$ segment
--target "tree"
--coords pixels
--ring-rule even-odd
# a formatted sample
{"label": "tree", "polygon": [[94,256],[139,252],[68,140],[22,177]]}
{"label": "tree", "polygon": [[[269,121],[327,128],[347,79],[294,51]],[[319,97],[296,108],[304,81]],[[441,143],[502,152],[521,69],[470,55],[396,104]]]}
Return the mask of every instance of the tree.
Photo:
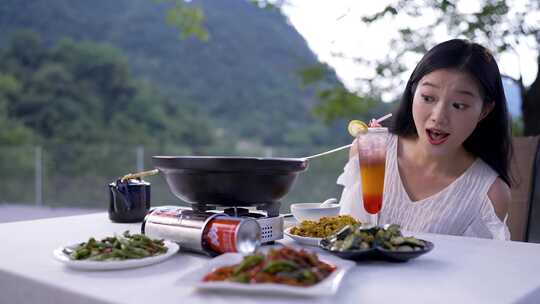
{"label": "tree", "polygon": [[[366,16],[361,20],[368,25],[383,22],[387,24],[401,24],[397,29],[398,38],[391,40],[386,57],[376,61],[368,61],[361,58],[353,58],[358,62],[373,70],[376,76],[360,80],[359,86],[364,89],[354,93],[360,97],[357,101],[372,100],[379,93],[403,86],[401,75],[409,70],[405,65],[405,58],[420,57],[430,48],[448,37],[458,37],[467,38],[484,45],[493,51],[495,56],[506,53],[519,57],[519,46],[525,44],[538,51],[538,63],[538,72],[536,79],[529,88],[525,87],[521,76],[514,80],[520,85],[523,103],[522,108],[525,135],[540,134],[540,21],[537,14],[529,14],[540,10],[540,2],[536,0],[525,1],[522,8],[516,8],[513,1],[505,0],[478,0],[478,9],[473,12],[465,12],[461,7],[467,0],[421,0],[417,1],[395,0],[372,16]],[[322,103],[319,107],[319,115],[330,120],[346,115],[346,113],[364,111],[354,102],[349,102],[355,97],[344,93],[343,86],[337,86],[322,93]],[[303,74],[310,84],[324,78],[318,69],[324,68],[324,65],[305,69]],[[268,6],[273,7],[287,5],[289,1],[253,0],[260,6],[264,7]],[[445,29],[446,38],[436,34],[435,28]],[[422,25],[410,26],[420,20]],[[431,14],[434,18],[425,18]],[[328,98],[333,96],[338,98]]]}
{"label": "tree", "polygon": [[180,38],[194,37],[206,42],[209,37],[208,31],[204,28],[203,24],[205,17],[203,10],[197,7],[191,7],[186,4],[187,0],[153,0],[159,3],[171,3],[174,5],[167,9],[166,17],[165,17],[167,24],[176,28],[180,31]]}
{"label": "tree", "polygon": [[8,112],[8,106],[12,99],[16,97],[20,93],[21,85],[16,78],[11,75],[0,74],[0,145],[19,145],[29,143],[34,139],[34,135],[31,129],[27,128],[24,124],[17,120],[9,117]]}
{"label": "tree", "polygon": [[52,145],[81,142],[88,143],[155,144],[165,140],[169,140],[187,145],[204,145],[212,143],[213,136],[208,118],[189,106],[189,102],[181,109],[174,107],[170,97],[166,97],[160,94],[157,89],[148,83],[136,80],[131,75],[127,59],[121,51],[108,45],[85,42],[77,43],[69,39],[64,39],[52,48],[47,48],[36,33],[27,31],[16,32],[7,48],[0,51],[0,127],[7,125],[6,132],[0,134],[0,143],[35,142],[42,141]]}
{"label": "tree", "polygon": [[[398,0],[387,6],[382,10],[374,15],[365,17],[363,21],[369,24],[377,22],[387,22],[402,17],[413,19],[422,17],[422,12],[431,11],[435,17],[432,21],[419,27],[403,26],[399,28],[399,38],[391,41],[390,51],[386,58],[376,63],[377,77],[400,74],[405,70],[402,59],[413,54],[423,54],[431,47],[440,41],[441,37],[436,37],[434,28],[443,26],[449,37],[464,37],[480,43],[486,46],[494,52],[495,56],[505,53],[510,53],[517,57],[521,56],[517,47],[523,43],[535,49],[540,50],[540,23],[538,19],[529,18],[528,12],[534,12],[540,10],[540,2],[533,0],[527,2],[521,10],[512,6],[512,1],[502,0],[482,0],[478,10],[468,14],[459,8],[463,1],[453,0],[434,0],[412,1]],[[536,79],[530,87],[525,87],[521,76],[516,80],[520,85],[523,102],[522,107],[524,127],[524,135],[540,134],[540,79],[540,52],[538,54],[538,73]]]}

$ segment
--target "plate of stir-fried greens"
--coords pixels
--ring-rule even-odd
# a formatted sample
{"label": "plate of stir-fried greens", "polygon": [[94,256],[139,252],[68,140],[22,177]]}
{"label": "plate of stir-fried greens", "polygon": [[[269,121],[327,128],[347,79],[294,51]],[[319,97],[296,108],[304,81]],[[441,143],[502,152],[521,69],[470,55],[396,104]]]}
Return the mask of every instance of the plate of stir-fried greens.
{"label": "plate of stir-fried greens", "polygon": [[211,290],[270,294],[279,293],[313,296],[331,295],[337,292],[339,285],[347,271],[355,264],[330,255],[320,256],[313,252],[303,249],[297,249],[290,247],[282,247],[277,249],[271,249],[266,253],[257,252],[249,255],[244,255],[237,253],[229,253],[223,254],[209,261],[209,263],[185,276],[184,279],[200,290]]}
{"label": "plate of stir-fried greens", "polygon": [[152,239],[142,234],[131,234],[126,230],[124,233],[100,239],[90,237],[87,241],[57,248],[53,253],[55,258],[59,261],[72,268],[90,270],[108,270],[140,267],[161,262],[168,258],[177,252],[179,248],[177,244],[169,241]]}

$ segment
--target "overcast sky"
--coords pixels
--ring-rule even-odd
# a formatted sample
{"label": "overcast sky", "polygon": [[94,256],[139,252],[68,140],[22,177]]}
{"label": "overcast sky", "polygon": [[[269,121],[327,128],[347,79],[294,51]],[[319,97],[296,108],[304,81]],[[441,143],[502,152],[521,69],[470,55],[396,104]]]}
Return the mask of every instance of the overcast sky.
{"label": "overcast sky", "polygon": [[[361,17],[377,11],[386,6],[387,0],[371,1],[347,0],[288,0],[292,5],[284,6],[283,11],[288,17],[292,24],[306,40],[310,48],[316,53],[320,60],[332,66],[348,88],[355,88],[355,78],[368,75],[366,70],[347,59],[336,58],[330,54],[333,52],[341,52],[350,57],[361,57],[365,59],[380,58],[388,48],[388,41],[395,36],[395,28],[388,24],[378,24],[369,28],[360,21]],[[519,57],[510,54],[499,56],[498,61],[501,72],[517,79],[521,68],[525,84],[530,85],[534,80],[537,73],[537,50],[521,46],[519,50]],[[465,11],[474,12],[479,8],[477,0],[459,1],[459,8]],[[443,29],[435,30],[436,36],[441,38],[439,43],[453,37],[445,36]],[[406,65],[412,70],[420,58],[410,58]],[[531,14],[529,20],[540,24],[540,11],[535,14]],[[422,20],[411,20],[408,22],[429,22],[429,15],[424,15]],[[519,8],[521,3],[528,2],[524,0],[514,0],[515,7]]]}

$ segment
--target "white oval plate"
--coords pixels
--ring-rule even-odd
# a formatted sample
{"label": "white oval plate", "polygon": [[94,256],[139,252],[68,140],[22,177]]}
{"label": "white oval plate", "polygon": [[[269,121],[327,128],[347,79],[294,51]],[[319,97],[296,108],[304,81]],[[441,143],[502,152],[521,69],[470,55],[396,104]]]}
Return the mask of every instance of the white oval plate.
{"label": "white oval plate", "polygon": [[179,244],[165,240],[164,244],[168,249],[166,253],[154,256],[138,259],[133,259],[113,261],[100,261],[78,260],[72,260],[68,255],[63,252],[64,248],[76,247],[80,243],[60,247],[54,250],[53,254],[55,259],[63,263],[67,266],[71,268],[85,270],[112,270],[132,268],[145,266],[161,262],[167,259],[176,253],[179,249]]}
{"label": "white oval plate", "polygon": [[295,241],[301,244],[305,245],[318,247],[319,243],[322,238],[310,237],[306,237],[295,235],[290,233],[290,230],[294,227],[290,227],[284,230],[285,235],[286,235],[291,238]]}
{"label": "white oval plate", "polygon": [[224,291],[229,292],[239,292],[271,295],[276,293],[283,294],[309,296],[326,296],[335,294],[347,271],[351,268],[356,265],[354,262],[348,261],[332,255],[318,254],[319,259],[324,262],[336,266],[336,270],[329,276],[320,282],[310,287],[293,286],[282,284],[270,283],[248,284],[233,282],[202,282],[204,276],[219,267],[236,264],[242,261],[243,257],[240,253],[225,253],[211,260],[207,263],[190,272],[181,278],[181,281],[191,285],[200,290]]}

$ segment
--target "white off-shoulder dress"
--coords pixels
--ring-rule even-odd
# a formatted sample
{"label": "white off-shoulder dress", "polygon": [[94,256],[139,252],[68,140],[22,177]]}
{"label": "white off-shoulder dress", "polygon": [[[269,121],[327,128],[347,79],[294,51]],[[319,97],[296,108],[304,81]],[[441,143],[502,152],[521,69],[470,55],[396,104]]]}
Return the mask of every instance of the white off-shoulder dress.
{"label": "white off-shoulder dress", "polygon": [[[440,192],[419,201],[412,201],[405,189],[398,170],[397,157],[398,135],[389,135],[383,201],[383,205],[379,219],[379,224],[387,224],[392,223],[399,224],[405,231],[458,235],[506,240],[510,240],[510,235],[507,225],[498,218],[487,194],[491,186],[498,176],[495,171],[479,158],[457,179]],[[336,182],[344,187],[340,202],[341,206],[341,214],[350,214],[362,221],[368,221],[374,218],[363,209],[358,159],[351,158]]]}

